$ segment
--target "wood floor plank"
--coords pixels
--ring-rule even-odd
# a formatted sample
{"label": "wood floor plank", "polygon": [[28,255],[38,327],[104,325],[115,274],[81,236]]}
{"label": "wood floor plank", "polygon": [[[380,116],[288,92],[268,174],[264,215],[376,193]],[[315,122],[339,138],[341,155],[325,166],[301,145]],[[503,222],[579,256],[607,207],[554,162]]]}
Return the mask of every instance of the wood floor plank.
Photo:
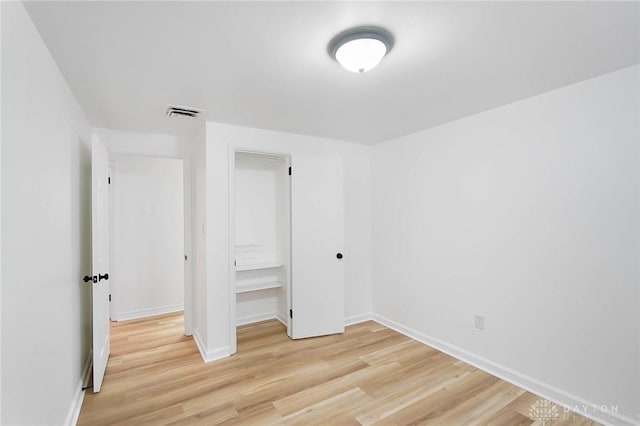
{"label": "wood floor plank", "polygon": [[476,424],[493,418],[496,413],[523,394],[525,391],[501,380],[498,380],[490,386],[463,401],[454,408],[434,419],[437,423],[446,424]]}
{"label": "wood floor plank", "polygon": [[335,378],[310,387],[306,384],[300,391],[291,394],[274,402],[274,404],[281,414],[285,416],[294,412],[302,410],[306,407],[314,405],[357,387],[361,383],[366,382],[373,377],[391,375],[398,370],[399,364],[395,363],[391,363],[367,368],[360,368],[349,373],[345,374],[335,374]]}
{"label": "wood floor plank", "polygon": [[459,380],[463,380],[470,373],[466,372],[462,374],[442,374],[434,378],[427,384],[423,384],[416,386],[408,386],[402,387],[380,398],[376,398],[373,403],[360,407],[360,409],[351,411],[358,421],[364,425],[370,425],[379,422],[412,405],[419,401],[423,400],[434,393],[439,391],[447,385]]}
{"label": "wood floor plank", "polygon": [[372,401],[371,397],[359,388],[355,387],[309,406],[282,418],[278,424],[339,424],[335,416],[338,412],[342,414],[342,424],[346,423],[345,417],[349,418],[349,423],[358,423],[352,416],[345,416],[347,410],[367,403]]}
{"label": "wood floor plank", "polygon": [[[401,425],[410,424],[453,425],[463,424],[484,425],[542,425],[541,419],[532,418],[530,409],[540,398],[436,350],[371,321],[348,326],[344,334],[295,341],[288,338],[284,326],[275,320],[238,327],[238,352],[229,358],[205,364],[191,338],[183,336],[183,316],[178,313],[112,324],[112,341],[111,354],[101,392],[97,394],[86,393],[78,425],[309,425],[313,424],[332,425]],[[597,423],[558,408],[561,416],[552,424],[593,426]]]}

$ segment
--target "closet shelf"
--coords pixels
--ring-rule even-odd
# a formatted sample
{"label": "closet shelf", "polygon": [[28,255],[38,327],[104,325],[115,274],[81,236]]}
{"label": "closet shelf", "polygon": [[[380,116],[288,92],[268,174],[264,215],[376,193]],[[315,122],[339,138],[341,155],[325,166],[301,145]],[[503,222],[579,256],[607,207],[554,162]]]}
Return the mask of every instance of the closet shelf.
{"label": "closet shelf", "polygon": [[281,288],[283,286],[281,282],[275,281],[273,282],[267,282],[245,285],[238,285],[236,288],[236,294],[243,293],[257,291],[277,288]]}
{"label": "closet shelf", "polygon": [[236,271],[244,271],[255,270],[275,268],[279,268],[285,266],[279,262],[263,262],[261,263],[245,264],[236,266]]}

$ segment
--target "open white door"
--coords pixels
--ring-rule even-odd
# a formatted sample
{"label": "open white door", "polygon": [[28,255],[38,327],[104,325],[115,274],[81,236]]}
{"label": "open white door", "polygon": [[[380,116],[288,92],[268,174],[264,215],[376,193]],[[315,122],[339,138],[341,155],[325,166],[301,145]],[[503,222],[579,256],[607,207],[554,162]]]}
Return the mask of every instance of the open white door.
{"label": "open white door", "polygon": [[101,142],[95,134],[92,139],[92,272],[93,276],[92,291],[93,353],[93,391],[99,393],[105,372],[110,351],[109,279],[109,241],[108,237],[109,213],[108,184],[109,176],[108,153],[106,148]]}
{"label": "open white door", "polygon": [[341,158],[294,156],[292,160],[291,194],[292,262],[291,306],[292,310],[290,337],[296,339],[344,332],[344,270],[343,259],[344,229],[343,206],[344,202],[343,185],[343,166]]}

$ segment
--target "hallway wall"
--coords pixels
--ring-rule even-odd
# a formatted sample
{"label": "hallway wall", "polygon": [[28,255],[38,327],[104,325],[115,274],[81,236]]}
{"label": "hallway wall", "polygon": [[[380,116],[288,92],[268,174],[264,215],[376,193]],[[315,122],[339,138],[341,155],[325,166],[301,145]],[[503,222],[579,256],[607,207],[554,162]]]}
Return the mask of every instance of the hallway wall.
{"label": "hallway wall", "polygon": [[90,131],[88,122],[21,2],[1,2],[2,14],[2,191],[2,348],[2,425],[45,425],[72,423],[79,408],[81,383],[90,348],[90,286],[82,282],[83,275],[90,273]]}
{"label": "hallway wall", "polygon": [[111,237],[111,269],[112,319],[118,321],[184,310],[184,228],[183,161],[179,159],[116,155],[111,157]]}

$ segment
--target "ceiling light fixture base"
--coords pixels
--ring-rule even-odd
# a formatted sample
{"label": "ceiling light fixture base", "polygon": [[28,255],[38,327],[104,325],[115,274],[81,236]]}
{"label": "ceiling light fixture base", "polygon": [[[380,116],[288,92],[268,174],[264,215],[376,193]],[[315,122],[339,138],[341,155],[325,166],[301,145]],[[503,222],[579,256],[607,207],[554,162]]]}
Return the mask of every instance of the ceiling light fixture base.
{"label": "ceiling light fixture base", "polygon": [[338,62],[346,69],[353,72],[360,73],[368,71],[377,65],[388,52],[392,49],[394,42],[393,35],[387,30],[383,28],[374,26],[361,26],[344,31],[335,36],[330,42],[328,46],[328,52],[330,56]]}

